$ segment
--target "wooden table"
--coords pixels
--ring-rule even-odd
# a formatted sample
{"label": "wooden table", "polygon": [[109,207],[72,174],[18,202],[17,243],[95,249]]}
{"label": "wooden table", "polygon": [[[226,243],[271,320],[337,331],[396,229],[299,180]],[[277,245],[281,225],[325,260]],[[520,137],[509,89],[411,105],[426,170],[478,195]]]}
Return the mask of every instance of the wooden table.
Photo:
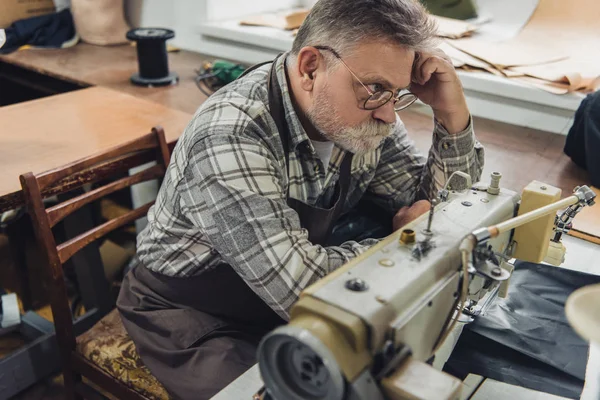
{"label": "wooden table", "polygon": [[18,176],[29,171],[39,173],[102,151],[149,132],[154,125],[162,125],[169,142],[174,143],[192,117],[189,113],[168,108],[160,104],[101,87],[94,87],[0,108],[0,170],[2,174],[0,181],[0,212],[22,204],[21,189]]}
{"label": "wooden table", "polygon": [[[145,134],[155,125],[163,125],[169,142],[174,143],[192,117],[190,113],[175,109],[135,96],[103,87],[91,87],[0,108],[0,212],[17,207],[24,204],[18,175],[31,171],[39,173],[94,154]],[[26,338],[32,341],[2,360],[1,366],[7,373],[0,377],[0,385],[9,396],[56,371],[59,367],[59,359],[52,325],[35,314],[30,312],[23,317],[21,326],[22,332],[34,332]],[[88,310],[113,303],[96,242],[86,247],[78,259],[72,258],[73,269],[77,276],[82,302]],[[28,218],[20,218],[6,227],[11,249],[11,256],[20,287],[19,294],[25,309],[29,310],[33,306],[30,281],[38,280],[28,278],[39,276],[40,270],[31,262],[32,237],[32,232]],[[64,221],[64,232],[67,238],[80,233],[80,227],[91,227],[91,214],[85,213]],[[167,101],[186,101],[168,89],[149,89],[145,94]],[[82,330],[98,318],[78,321],[77,328]],[[63,59],[56,66],[58,71],[70,62]],[[93,60],[100,65],[104,64],[99,60]]]}
{"label": "wooden table", "polygon": [[196,74],[195,70],[199,68],[203,62],[215,58],[192,52],[186,51],[172,52],[168,53],[169,62],[171,71],[178,73],[180,80],[178,84],[170,86],[149,88],[132,85],[129,80],[130,76],[138,70],[137,57],[135,48],[129,45],[109,46],[96,46],[84,43],[80,43],[75,46],[65,49],[50,49],[42,51],[19,51],[0,56],[0,64],[5,64],[36,72],[82,86],[101,86],[130,94],[134,96],[159,103],[165,106],[193,114],[199,106],[203,103],[206,97],[197,87],[194,81]]}

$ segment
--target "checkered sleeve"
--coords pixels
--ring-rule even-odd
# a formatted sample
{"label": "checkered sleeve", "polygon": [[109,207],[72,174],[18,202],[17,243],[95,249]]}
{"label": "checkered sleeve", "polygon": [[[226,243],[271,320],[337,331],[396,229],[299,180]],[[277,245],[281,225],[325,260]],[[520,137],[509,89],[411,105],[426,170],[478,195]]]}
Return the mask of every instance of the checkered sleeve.
{"label": "checkered sleeve", "polygon": [[369,186],[368,190],[382,206],[391,212],[395,212],[403,206],[410,205],[420,199],[430,199],[434,197],[438,190],[442,188],[450,177],[456,171],[467,172],[475,183],[480,179],[484,164],[484,148],[477,140],[474,134],[472,118],[466,129],[456,134],[450,135],[442,125],[436,120],[433,135],[433,142],[427,158],[422,155],[408,136],[407,129],[399,119],[393,134],[384,143],[378,166],[374,177]]}
{"label": "checkered sleeve", "polygon": [[369,247],[364,243],[348,242],[339,247],[325,247],[313,244],[308,239],[308,232],[301,227],[298,214],[286,204],[287,175],[284,162],[278,159],[254,134],[234,135],[216,132],[205,136],[190,146],[182,180],[178,186],[183,200],[182,212],[207,235],[212,247],[242,277],[252,290],[283,318],[289,318],[289,310],[303,289],[364,251]]}

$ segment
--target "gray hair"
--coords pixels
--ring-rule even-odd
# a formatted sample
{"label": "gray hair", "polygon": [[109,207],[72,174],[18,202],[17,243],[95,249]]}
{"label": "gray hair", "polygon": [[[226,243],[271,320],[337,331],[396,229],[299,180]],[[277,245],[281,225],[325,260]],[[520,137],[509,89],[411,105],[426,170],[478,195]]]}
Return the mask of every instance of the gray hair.
{"label": "gray hair", "polygon": [[326,45],[332,47],[341,54],[349,52],[357,45],[368,40],[386,40],[413,50],[423,50],[433,46],[436,29],[435,23],[429,16],[426,10],[418,0],[319,0],[313,7],[301,26],[293,43],[290,59],[295,59],[301,49],[306,46]]}

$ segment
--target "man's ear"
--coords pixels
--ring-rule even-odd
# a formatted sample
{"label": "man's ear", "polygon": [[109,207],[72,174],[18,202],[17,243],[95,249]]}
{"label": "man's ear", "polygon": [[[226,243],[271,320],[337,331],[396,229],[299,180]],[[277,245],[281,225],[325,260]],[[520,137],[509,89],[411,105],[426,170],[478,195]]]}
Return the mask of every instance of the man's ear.
{"label": "man's ear", "polygon": [[297,70],[296,72],[299,76],[301,89],[308,91],[312,91],[314,84],[314,80],[318,72],[319,67],[322,66],[323,59],[320,53],[315,47],[308,46],[301,49],[297,57]]}

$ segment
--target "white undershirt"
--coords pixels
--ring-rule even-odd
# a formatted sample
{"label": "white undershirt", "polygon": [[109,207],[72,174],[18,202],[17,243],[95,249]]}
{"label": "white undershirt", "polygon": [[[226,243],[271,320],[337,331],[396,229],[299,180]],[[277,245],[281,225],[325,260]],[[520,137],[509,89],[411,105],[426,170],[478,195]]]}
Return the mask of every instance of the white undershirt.
{"label": "white undershirt", "polygon": [[332,153],[333,147],[334,147],[334,143],[330,141],[320,141],[310,140],[316,153],[323,163],[325,170],[327,170]]}

